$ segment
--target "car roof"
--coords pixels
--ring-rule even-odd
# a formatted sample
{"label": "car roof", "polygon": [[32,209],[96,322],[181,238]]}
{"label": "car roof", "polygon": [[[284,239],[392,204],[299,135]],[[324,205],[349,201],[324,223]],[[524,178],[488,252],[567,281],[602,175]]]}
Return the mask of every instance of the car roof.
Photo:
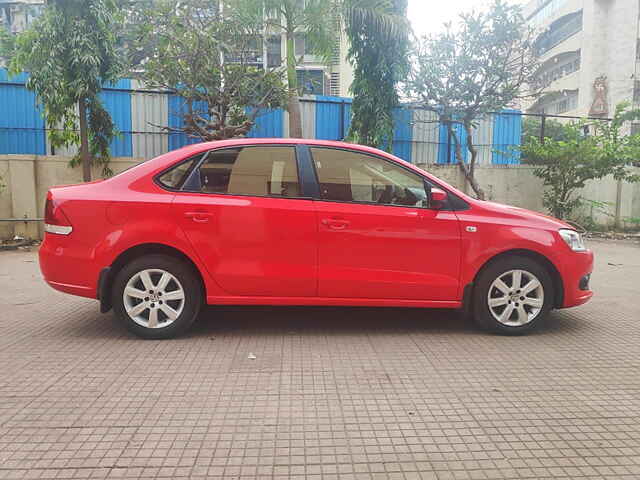
{"label": "car roof", "polygon": [[255,138],[247,137],[245,138],[239,138],[224,140],[209,142],[205,142],[198,144],[204,150],[211,148],[218,148],[230,146],[244,146],[260,144],[274,144],[293,145],[302,144],[316,146],[347,148],[362,150],[370,150],[373,152],[381,152],[374,148],[343,141],[331,140],[325,140],[298,138]]}

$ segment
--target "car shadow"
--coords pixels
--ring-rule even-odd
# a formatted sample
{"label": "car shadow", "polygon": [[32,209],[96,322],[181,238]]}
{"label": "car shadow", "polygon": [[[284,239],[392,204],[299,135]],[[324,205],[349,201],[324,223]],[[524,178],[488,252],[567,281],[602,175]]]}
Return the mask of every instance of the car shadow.
{"label": "car shadow", "polygon": [[254,334],[292,332],[303,333],[327,332],[349,334],[361,332],[391,332],[395,331],[410,332],[476,332],[473,322],[467,320],[458,312],[451,310],[420,309],[416,308],[352,307],[312,307],[234,306],[214,307],[208,306],[201,314],[188,336],[197,336],[218,333]]}
{"label": "car shadow", "polygon": [[[195,338],[228,334],[247,336],[256,335],[278,335],[295,333],[302,335],[326,334],[341,335],[400,333],[479,335],[489,335],[478,328],[474,322],[455,310],[380,307],[252,306],[206,306],[192,328],[180,338]],[[85,315],[68,324],[64,330],[66,335],[88,338],[114,339],[135,338],[111,313],[97,314],[90,322]],[[587,328],[597,328],[593,325],[587,326],[576,311],[552,311],[545,323],[527,335],[555,335],[572,334]]]}
{"label": "car shadow", "polygon": [[[487,334],[478,328],[473,321],[458,311],[447,309],[400,308],[386,307],[368,307],[250,306],[208,306],[201,313],[194,326],[186,336],[196,336],[225,333],[230,333],[246,335],[295,332],[302,334],[308,333],[329,332],[333,334],[351,334],[372,332],[381,333],[430,333]],[[587,327],[577,311],[552,311],[544,324],[527,335],[553,335],[575,333]]]}

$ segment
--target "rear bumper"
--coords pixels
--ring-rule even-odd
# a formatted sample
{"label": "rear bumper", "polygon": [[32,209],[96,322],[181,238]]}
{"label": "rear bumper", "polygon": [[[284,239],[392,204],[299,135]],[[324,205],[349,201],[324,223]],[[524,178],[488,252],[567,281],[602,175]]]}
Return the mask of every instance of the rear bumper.
{"label": "rear bumper", "polygon": [[590,289],[589,282],[585,277],[592,274],[594,257],[592,252],[588,250],[584,252],[572,252],[572,255],[568,259],[562,274],[564,287],[564,297],[561,308],[568,308],[584,304],[593,297],[593,293]]}
{"label": "rear bumper", "polygon": [[96,270],[97,266],[92,253],[92,249],[77,245],[67,236],[45,233],[45,238],[39,250],[39,263],[41,272],[45,280],[52,288],[65,293],[90,298],[97,298],[97,284],[98,274]]}

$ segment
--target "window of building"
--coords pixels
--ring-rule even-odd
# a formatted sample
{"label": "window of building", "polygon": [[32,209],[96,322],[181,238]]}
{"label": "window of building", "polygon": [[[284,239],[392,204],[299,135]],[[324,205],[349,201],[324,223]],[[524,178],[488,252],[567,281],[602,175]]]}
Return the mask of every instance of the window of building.
{"label": "window of building", "polygon": [[537,28],[544,24],[547,20],[551,17],[567,3],[567,0],[549,0],[545,5],[537,10],[533,15],[529,17],[528,22],[532,27]]}
{"label": "window of building", "polygon": [[528,111],[531,113],[539,113],[556,114],[560,115],[578,108],[578,97],[579,93],[578,89],[573,91],[566,91],[560,94],[556,93],[549,94],[539,100],[537,104]]}
{"label": "window of building", "polygon": [[574,56],[563,54],[565,58],[557,64],[553,64],[553,66],[543,70],[543,72],[538,74],[536,79],[538,87],[543,88],[548,86],[555,81],[579,70],[581,63],[581,55],[579,50]]}
{"label": "window of building", "polygon": [[270,68],[279,67],[282,63],[281,45],[282,39],[280,35],[274,35],[267,38],[267,67]]}
{"label": "window of building", "polygon": [[294,38],[294,46],[295,56],[298,58],[302,57],[307,53],[306,50],[306,42],[305,35],[303,34],[297,34]]}
{"label": "window of building", "polygon": [[304,95],[324,95],[324,70],[312,70],[300,69],[297,70],[298,84],[299,88]]}
{"label": "window of building", "polygon": [[576,93],[572,93],[562,97],[559,101],[554,102],[550,107],[548,113],[562,114],[572,110],[576,109],[578,105],[578,96],[577,91]]}
{"label": "window of building", "polygon": [[313,159],[319,182],[321,199],[346,202],[357,202],[407,206],[424,206],[427,197],[422,177],[384,160],[379,158],[346,150],[323,148],[311,148]]}
{"label": "window of building", "polygon": [[208,193],[261,196],[292,197],[299,197],[301,193],[298,178],[298,173],[294,148],[286,146],[253,146],[249,147],[227,149],[211,151],[200,168],[198,174],[201,192]]}
{"label": "window of building", "polygon": [[542,55],[554,47],[582,30],[582,25],[583,19],[582,10],[565,16],[552,23],[549,29],[538,37],[535,44],[536,54]]}
{"label": "window of building", "polygon": [[246,64],[258,67],[263,67],[263,60],[264,56],[263,47],[263,42],[261,37],[249,36],[245,36],[239,44],[238,48],[225,54],[225,61],[229,63]]}

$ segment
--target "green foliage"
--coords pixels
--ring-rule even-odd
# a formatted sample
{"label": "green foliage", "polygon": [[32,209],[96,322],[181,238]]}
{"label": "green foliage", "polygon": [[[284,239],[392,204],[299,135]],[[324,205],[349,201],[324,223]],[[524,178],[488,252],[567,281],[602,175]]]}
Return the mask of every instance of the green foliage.
{"label": "green foliage", "polygon": [[[97,163],[102,166],[104,175],[109,175],[109,143],[117,133],[114,125],[98,96],[104,82],[115,82],[122,71],[121,56],[116,49],[115,26],[119,21],[115,2],[111,0],[50,0],[47,4],[42,15],[35,21],[30,29],[17,36],[11,55],[10,70],[12,74],[27,70],[30,74],[25,87],[37,94],[38,99],[43,105],[47,127],[51,130],[50,139],[53,146],[68,146],[81,144],[81,137],[78,133],[78,105],[84,106],[88,113],[88,147]],[[80,160],[76,157],[74,164]]]}
{"label": "green foliage", "polygon": [[[531,164],[538,165],[533,174],[541,178],[546,188],[543,197],[544,204],[555,217],[569,220],[577,208],[583,204],[583,199],[576,194],[577,190],[585,186],[586,182],[612,175],[615,179],[633,182],[640,181],[640,176],[633,173],[629,166],[640,157],[640,135],[624,135],[623,131],[627,122],[640,118],[640,110],[629,110],[629,104],[623,103],[617,105],[613,121],[581,121],[563,125],[562,140],[548,138],[543,142],[533,136],[521,147],[521,151]],[[591,133],[585,137],[585,127]]]}
{"label": "green foliage", "polygon": [[[542,126],[542,118],[540,117],[525,116],[522,123],[522,143],[526,143],[531,138],[540,138]],[[561,140],[565,139],[565,132],[563,123],[553,118],[546,118],[544,125],[544,137],[556,140]]]}
{"label": "green foliage", "polygon": [[409,69],[408,56],[410,46],[408,22],[406,18],[407,0],[344,0],[344,15],[346,32],[350,42],[348,57],[354,66],[354,80],[350,89],[353,96],[352,113],[353,117],[349,134],[350,141],[374,147],[391,149],[393,136],[393,110],[398,104],[397,83],[406,77]]}
{"label": "green foliage", "polygon": [[[583,212],[576,214],[577,223],[582,226],[588,231],[603,231],[608,230],[610,226],[615,222],[616,217],[615,210],[616,204],[612,202],[597,201],[586,198],[582,198],[582,202]],[[620,228],[624,231],[638,231],[640,228],[640,217],[622,216],[620,219]],[[610,220],[604,226],[596,217],[597,214]]]}
{"label": "green foliage", "polygon": [[[519,6],[505,4],[503,0],[495,0],[487,11],[462,14],[457,29],[450,24],[445,25],[445,31],[421,38],[413,58],[414,69],[407,83],[407,93],[420,106],[437,114],[441,122],[447,125],[455,142],[456,157],[467,181],[480,198],[484,198],[484,192],[475,179],[474,174],[477,151],[473,143],[473,128],[478,120],[491,112],[503,109],[525,95],[524,88],[532,77],[537,67],[537,60],[531,45],[531,32],[527,30]],[[458,136],[453,126],[457,123],[462,124],[467,134],[466,147],[470,154],[469,164],[465,165]]]}
{"label": "green foliage", "polygon": [[[533,139],[541,139],[542,118],[537,116],[533,117],[527,116],[523,118],[522,125],[521,145],[525,144]],[[544,138],[548,138],[554,140],[566,140],[565,130],[563,123],[552,118],[546,118],[544,124]],[[521,163],[526,164],[530,164],[529,159],[522,155],[520,158]]]}
{"label": "green foliage", "polygon": [[[337,12],[335,8],[335,2],[324,0],[306,0],[302,2],[298,0],[257,0],[257,4],[264,4],[264,14],[266,18],[266,25],[270,32],[277,34],[285,34],[287,38],[286,50],[287,76],[289,87],[295,94],[299,94],[295,69],[303,58],[296,57],[294,41],[296,36],[304,37],[306,51],[322,58],[325,63],[329,64],[335,45],[337,32]],[[254,4],[256,0],[248,0]]]}
{"label": "green foliage", "polygon": [[297,138],[302,137],[302,126],[299,99],[300,91],[296,69],[302,58],[296,56],[295,42],[304,37],[305,51],[321,57],[325,64],[329,64],[336,45],[339,12],[337,8],[337,1],[316,0],[232,0],[225,3],[225,13],[238,23],[259,24],[265,26],[267,35],[285,35],[285,49],[286,74],[288,89],[288,103],[290,136]]}
{"label": "green foliage", "polygon": [[0,26],[0,59],[5,61],[10,59],[15,48],[15,37],[8,32],[3,26]]}
{"label": "green foliage", "polygon": [[[181,96],[185,101],[184,128],[180,130],[192,137],[208,141],[244,136],[248,133],[261,109],[281,107],[285,103],[287,93],[283,83],[282,72],[278,70],[263,70],[252,65],[251,54],[261,48],[261,35],[262,23],[249,17],[243,18],[227,14],[223,20],[218,7],[219,2],[212,0],[190,0],[179,2],[163,0],[144,12],[145,22],[138,25],[134,49],[149,53],[142,61],[144,69],[140,76],[148,86],[165,89]],[[162,127],[170,131],[175,129]]]}

